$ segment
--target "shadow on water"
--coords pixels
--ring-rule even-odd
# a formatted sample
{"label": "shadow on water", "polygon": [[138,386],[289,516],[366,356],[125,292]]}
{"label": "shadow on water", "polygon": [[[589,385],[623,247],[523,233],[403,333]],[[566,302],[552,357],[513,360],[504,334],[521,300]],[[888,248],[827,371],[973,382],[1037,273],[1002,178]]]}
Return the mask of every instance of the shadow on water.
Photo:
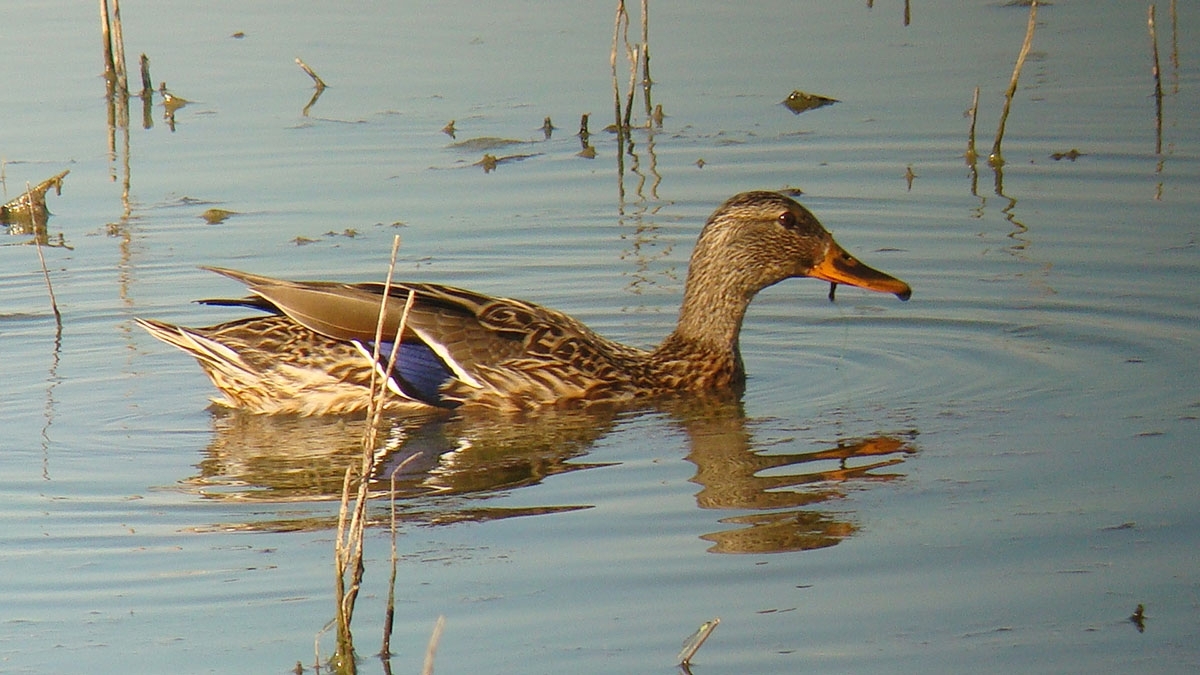
{"label": "shadow on water", "polygon": [[[559,474],[612,465],[585,459],[597,441],[644,415],[661,415],[666,424],[685,433],[688,460],[695,465],[696,503],[699,508],[732,513],[719,521],[732,529],[696,535],[712,543],[711,553],[771,553],[831,547],[857,530],[850,517],[827,510],[828,503],[845,496],[849,488],[903,477],[891,470],[913,452],[910,433],[840,440],[825,448],[803,453],[775,453],[757,439],[739,401],[671,401],[654,409],[630,413],[613,410],[549,411],[521,420],[448,416],[385,419],[371,488],[378,504],[371,519],[382,524],[389,516],[385,504],[394,471],[398,519],[411,524],[430,525],[484,521],[589,508],[594,505],[582,503],[510,507],[490,506],[482,498],[538,484]],[[346,467],[358,461],[365,419],[264,416],[221,410],[213,412],[213,438],[195,475],[182,483],[208,499],[259,502],[336,502],[340,497]],[[282,531],[334,528],[335,513],[213,526],[223,530]]]}

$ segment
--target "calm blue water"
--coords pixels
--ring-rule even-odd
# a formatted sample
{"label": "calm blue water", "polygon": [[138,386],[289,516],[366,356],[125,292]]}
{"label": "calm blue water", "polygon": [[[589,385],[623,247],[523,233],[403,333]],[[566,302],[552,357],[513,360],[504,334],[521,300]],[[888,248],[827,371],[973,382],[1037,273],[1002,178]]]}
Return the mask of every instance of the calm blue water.
{"label": "calm blue water", "polygon": [[[751,380],[739,408],[634,411],[611,417],[550,416],[505,430],[467,424],[392,430],[398,454],[425,451],[426,464],[403,481],[393,670],[416,672],[436,617],[448,619],[436,663],[442,672],[671,672],[680,643],[707,619],[722,618],[692,666],[698,672],[1193,672],[1200,663],[1196,432],[1200,415],[1200,295],[1197,10],[1157,6],[1164,98],[1161,152],[1157,152],[1146,4],[1065,1],[1044,7],[1005,134],[1003,173],[963,160],[972,92],[980,86],[979,147],[988,150],[1029,13],[994,2],[917,2],[906,28],[899,3],[651,4],[652,97],[667,113],[661,130],[639,130],[618,174],[609,61],[614,7],[595,3],[404,3],[160,3],[123,6],[127,53],[149,55],[153,80],[190,101],[169,125],[157,98],[147,129],[135,98],[128,134],[108,127],[96,6],[55,9],[19,0],[0,6],[0,154],[5,202],[31,184],[69,168],[62,196],[51,194],[50,247],[43,249],[63,320],[58,332],[30,236],[12,234],[0,242],[0,570],[0,670],[7,672],[285,672],[333,652],[331,635],[316,636],[333,614],[333,498],[361,432],[356,420],[264,420],[209,410],[210,385],[193,361],[142,334],[133,316],[205,326],[240,314],[191,302],[242,290],[196,266],[209,263],[294,278],[381,279],[394,234],[402,236],[398,275],[531,299],[572,313],[609,336],[647,347],[671,330],[694,237],[714,206],[741,189],[793,187],[850,252],[914,285],[910,303],[866,292],[796,280],[766,290],[752,306],[741,341]],[[378,652],[390,558],[386,500],[376,500],[354,633],[364,672],[382,672]],[[527,141],[488,152],[532,156],[484,174],[481,151],[450,146],[480,136]],[[779,104],[794,88],[839,98],[840,104],[795,116]],[[313,84],[293,62],[299,56],[331,85],[305,116]],[[581,159],[575,130],[588,112],[596,159]],[[199,217],[209,207],[237,212],[218,226]],[[1144,633],[1126,618],[1144,604]],[[546,141],[540,127],[548,115],[559,129]],[[439,131],[455,119],[456,140]]]}

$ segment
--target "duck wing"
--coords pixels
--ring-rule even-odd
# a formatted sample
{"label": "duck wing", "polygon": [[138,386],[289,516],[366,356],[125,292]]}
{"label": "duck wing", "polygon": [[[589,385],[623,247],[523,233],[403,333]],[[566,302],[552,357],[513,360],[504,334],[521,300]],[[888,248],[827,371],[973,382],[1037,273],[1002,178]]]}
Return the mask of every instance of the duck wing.
{"label": "duck wing", "polygon": [[385,308],[378,368],[384,369],[410,292],[414,297],[389,383],[397,393],[437,406],[453,407],[475,397],[499,399],[510,393],[531,399],[560,398],[574,391],[582,392],[620,369],[615,362],[627,362],[645,355],[643,351],[608,341],[568,315],[534,304],[437,284],[395,282],[384,305],[384,284],[288,281],[220,268],[207,268],[245,284],[252,293],[298,323],[322,335],[353,343],[367,356],[372,357],[381,308]]}

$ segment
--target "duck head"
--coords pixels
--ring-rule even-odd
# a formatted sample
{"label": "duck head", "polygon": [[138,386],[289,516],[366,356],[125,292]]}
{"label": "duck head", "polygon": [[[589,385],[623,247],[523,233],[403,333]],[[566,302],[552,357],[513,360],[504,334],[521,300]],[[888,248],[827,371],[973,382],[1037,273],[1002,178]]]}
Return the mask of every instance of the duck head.
{"label": "duck head", "polygon": [[688,285],[703,290],[723,286],[730,292],[749,297],[766,287],[792,277],[811,277],[833,283],[851,285],[874,291],[891,293],[906,301],[911,295],[911,287],[902,281],[862,263],[839,245],[811,212],[791,198],[775,192],[756,191],[736,194],[719,207],[707,221],[692,256]]}
{"label": "duck head", "polygon": [[715,210],[704,227],[692,255],[679,322],[670,342],[680,342],[704,346],[710,351],[719,350],[737,355],[737,343],[743,317],[752,299],[762,289],[789,278],[810,277],[836,284],[847,284],[874,291],[891,293],[906,301],[911,295],[911,287],[902,281],[863,264],[839,245],[811,212],[789,197],[774,192],[757,191],[736,194]]}

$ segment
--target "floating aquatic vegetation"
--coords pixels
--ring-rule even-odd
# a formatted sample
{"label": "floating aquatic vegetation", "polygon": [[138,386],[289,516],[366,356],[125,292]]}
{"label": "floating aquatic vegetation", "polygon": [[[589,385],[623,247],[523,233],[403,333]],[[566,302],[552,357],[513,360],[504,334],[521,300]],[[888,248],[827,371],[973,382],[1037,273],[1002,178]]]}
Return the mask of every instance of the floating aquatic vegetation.
{"label": "floating aquatic vegetation", "polygon": [[473,164],[473,166],[481,166],[487,174],[495,170],[499,164],[515,162],[537,156],[542,153],[508,155],[498,157],[494,155],[485,153],[480,161]]}
{"label": "floating aquatic vegetation", "polygon": [[806,111],[833,104],[839,102],[839,100],[824,96],[812,94],[799,90],[795,90],[781,103],[795,114],[799,114]]}
{"label": "floating aquatic vegetation", "polygon": [[51,188],[55,189],[56,195],[61,195],[62,183],[65,176],[69,174],[69,169],[64,171],[43,181],[36,186],[22,192],[19,196],[0,206],[0,222],[5,224],[16,223],[28,224],[33,223],[45,223],[49,213],[46,203],[45,195]]}
{"label": "floating aquatic vegetation", "polygon": [[513,139],[494,137],[477,137],[453,143],[448,146],[450,149],[473,151],[486,151],[516,145],[526,144],[532,142]]}
{"label": "floating aquatic vegetation", "polygon": [[201,213],[199,217],[205,220],[208,224],[212,225],[221,224],[230,217],[239,213],[217,208],[211,208]]}
{"label": "floating aquatic vegetation", "polygon": [[1073,162],[1080,156],[1085,156],[1085,153],[1081,153],[1078,149],[1073,148],[1065,152],[1056,152],[1051,154],[1050,157],[1056,161],[1059,161],[1063,159],[1067,159]]}

